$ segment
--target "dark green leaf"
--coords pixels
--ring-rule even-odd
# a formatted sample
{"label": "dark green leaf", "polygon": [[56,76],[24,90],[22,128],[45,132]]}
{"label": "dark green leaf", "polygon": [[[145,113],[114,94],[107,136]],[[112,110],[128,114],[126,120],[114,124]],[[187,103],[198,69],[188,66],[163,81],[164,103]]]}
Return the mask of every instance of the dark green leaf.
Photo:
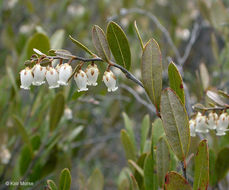
{"label": "dark green leaf", "polygon": [[19,161],[19,167],[20,175],[24,175],[27,170],[28,167],[31,161],[33,156],[29,147],[27,146],[29,145],[26,145],[22,148]]}
{"label": "dark green leaf", "polygon": [[180,99],[183,104],[185,105],[185,99],[184,90],[183,81],[181,76],[176,66],[173,62],[171,62],[168,68],[168,72],[169,82],[170,88],[174,90]]}
{"label": "dark green leaf", "polygon": [[160,110],[160,101],[162,86],[162,67],[161,52],[159,46],[155,40],[151,38],[147,43],[144,48],[142,58],[141,70],[142,76],[142,80],[144,87],[152,102],[155,106],[158,111]]}
{"label": "dark green leaf", "polygon": [[170,154],[168,145],[164,138],[160,138],[157,145],[156,157],[156,161],[158,180],[159,186],[162,187],[164,186],[164,180],[165,176],[169,170],[170,166]]}
{"label": "dark green leaf", "polygon": [[72,41],[74,43],[79,47],[84,50],[91,55],[94,56],[94,53],[92,52],[84,45],[77,40],[73,38],[73,37],[69,35],[69,37]]}
{"label": "dark green leaf", "polygon": [[130,189],[135,190],[139,190],[139,187],[135,178],[132,174],[131,177],[131,186],[132,188]]}
{"label": "dark green leaf", "polygon": [[124,32],[120,26],[114,22],[110,22],[108,25],[107,30],[107,38],[109,46],[116,61],[116,63],[122,66],[128,70],[130,69],[131,63],[131,53],[128,40]]}
{"label": "dark green leaf", "polygon": [[209,180],[209,155],[207,143],[207,140],[202,140],[199,145],[198,148],[197,153],[195,157],[195,166],[194,179],[193,190],[206,190],[208,186]]}
{"label": "dark green leaf", "polygon": [[70,190],[71,182],[71,175],[69,169],[66,168],[62,170],[60,177],[59,186],[59,190]]}
{"label": "dark green leaf", "polygon": [[209,151],[209,174],[210,172],[209,178],[210,184],[211,186],[215,186],[217,182],[217,175],[215,171],[215,169],[216,157],[214,152],[211,148]]}
{"label": "dark green leaf", "polygon": [[151,154],[148,154],[145,160],[144,169],[144,178],[145,190],[158,190],[158,189],[157,174],[156,176],[154,169],[155,171],[154,166],[154,161]]}
{"label": "dark green leaf", "polygon": [[121,130],[121,141],[123,145],[125,152],[127,160],[130,159],[134,161],[136,161],[136,155],[135,148],[129,136],[125,130]]}
{"label": "dark green leaf", "polygon": [[143,171],[141,167],[136,164],[138,163],[136,163],[132,160],[128,160],[128,163],[139,173],[142,177],[144,175]]}
{"label": "dark green leaf", "polygon": [[157,145],[158,140],[164,135],[164,132],[162,120],[159,118],[158,119],[154,119],[156,120],[152,123],[152,139],[154,147],[156,145]]}
{"label": "dark green leaf", "polygon": [[26,56],[28,60],[32,55],[34,53],[33,50],[35,48],[44,53],[47,54],[50,48],[50,43],[48,38],[45,34],[41,33],[37,33],[33,35],[29,40],[27,46],[27,51],[26,49],[27,56]]}
{"label": "dark green leaf", "polygon": [[189,184],[185,178],[184,178],[179,174],[175,172],[170,172],[166,175],[165,180],[165,190],[192,190],[192,188],[190,184]]}
{"label": "dark green leaf", "polygon": [[219,152],[216,160],[215,171],[217,173],[218,181],[224,178],[226,175],[229,169],[229,164],[228,160],[229,156],[229,148],[227,147],[224,148]]}
{"label": "dark green leaf", "polygon": [[92,37],[93,43],[99,56],[105,61],[108,62],[110,61],[110,51],[106,37],[103,31],[99,26],[95,25],[92,30]]}
{"label": "dark green leaf", "polygon": [[50,131],[53,131],[57,126],[60,120],[62,115],[63,115],[65,103],[65,99],[63,94],[61,93],[59,93],[59,95],[58,93],[52,103],[50,113],[50,119],[49,123]]}
{"label": "dark green leaf", "polygon": [[172,149],[176,155],[180,160],[184,160],[188,153],[189,149],[190,137],[189,124],[189,120],[184,106],[181,102],[177,95],[169,88],[168,88],[163,91],[161,98],[161,113],[164,129],[168,143],[169,143]]}

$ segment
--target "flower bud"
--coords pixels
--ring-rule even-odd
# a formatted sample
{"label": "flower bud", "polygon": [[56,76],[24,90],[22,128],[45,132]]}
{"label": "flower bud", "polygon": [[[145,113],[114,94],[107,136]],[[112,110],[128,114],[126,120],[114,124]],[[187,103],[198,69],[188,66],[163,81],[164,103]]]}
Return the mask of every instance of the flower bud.
{"label": "flower bud", "polygon": [[98,78],[99,72],[98,68],[96,64],[92,64],[94,65],[88,65],[88,66],[85,72],[86,72],[88,80],[87,83],[89,85],[96,86],[97,84],[97,82],[96,82]]}
{"label": "flower bud", "polygon": [[209,113],[207,120],[209,130],[210,129],[216,129],[216,128],[218,117],[217,113],[215,113],[211,112],[212,113]]}
{"label": "flower bud", "polygon": [[46,77],[47,83],[48,81],[49,87],[50,89],[54,88],[58,88],[59,86],[58,82],[57,84],[58,78],[58,72],[53,67],[49,67],[48,69],[47,67]]}
{"label": "flower bud", "polygon": [[21,71],[20,74],[21,85],[20,88],[28,90],[29,88],[30,90],[30,85],[31,85],[33,81],[33,77],[32,70],[29,68],[27,67]]}
{"label": "flower bud", "polygon": [[113,73],[112,71],[105,71],[104,75],[103,76],[103,80],[105,84],[108,88],[108,92],[114,91],[113,92],[117,90],[119,88],[117,87],[116,86],[116,78]]}
{"label": "flower bud", "polygon": [[224,114],[221,114],[218,120],[217,125],[216,131],[217,131],[216,135],[219,136],[225,135],[226,134],[225,131],[227,131],[227,128],[229,124],[229,115],[228,117],[227,113],[222,113]]}
{"label": "flower bud", "polygon": [[78,92],[82,91],[86,91],[88,90],[87,85],[87,77],[86,73],[82,70],[80,70],[75,74],[74,79],[79,89]]}
{"label": "flower bud", "polygon": [[67,120],[71,120],[73,117],[72,110],[69,108],[65,108],[64,112],[64,116]]}
{"label": "flower bud", "polygon": [[189,122],[190,132],[190,136],[195,137],[196,135],[196,130],[195,132],[196,128],[196,124],[195,120],[191,119]]}
{"label": "flower bud", "polygon": [[206,116],[202,116],[202,114],[200,113],[198,113],[195,122],[196,120],[196,132],[203,133],[208,133],[209,131],[207,127],[206,118]]}
{"label": "flower bud", "polygon": [[39,86],[45,83],[45,80],[44,82],[45,78],[46,68],[41,66],[40,64],[36,64],[33,68],[32,71],[33,69],[33,74],[34,76],[32,84],[36,86]]}
{"label": "flower bud", "polygon": [[72,67],[67,63],[63,64],[62,64],[59,69],[59,79],[58,84],[63,85],[68,85],[68,80],[72,73]]}

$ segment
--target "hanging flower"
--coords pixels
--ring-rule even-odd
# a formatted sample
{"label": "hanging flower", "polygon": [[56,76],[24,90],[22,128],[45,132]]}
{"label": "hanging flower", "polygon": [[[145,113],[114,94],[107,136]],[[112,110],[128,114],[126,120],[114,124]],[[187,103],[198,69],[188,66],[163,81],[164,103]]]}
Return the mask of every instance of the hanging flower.
{"label": "hanging flower", "polygon": [[209,130],[210,129],[216,129],[216,128],[218,117],[217,113],[215,113],[211,112],[212,113],[209,113],[207,120]]}
{"label": "hanging flower", "polygon": [[5,145],[2,145],[0,149],[0,159],[2,164],[8,164],[9,161],[11,157],[11,153],[9,151],[6,147]]}
{"label": "hanging flower", "polygon": [[34,76],[32,84],[36,86],[39,86],[45,83],[44,79],[45,81],[45,78],[46,68],[41,66],[39,65],[41,64],[37,64],[33,67],[32,71],[33,69],[33,74]]}
{"label": "hanging flower", "polygon": [[117,90],[119,88],[117,87],[116,86],[116,78],[113,73],[112,71],[105,71],[104,75],[103,76],[103,80],[105,84],[108,88],[108,92],[114,91],[113,92]]}
{"label": "hanging flower", "polygon": [[72,67],[67,63],[63,64],[62,64],[59,69],[59,79],[58,84],[63,85],[68,85],[68,80],[72,73]]}
{"label": "hanging flower", "polygon": [[49,87],[50,89],[54,88],[58,88],[59,86],[58,81],[57,83],[58,79],[58,72],[53,67],[49,67],[48,69],[47,67],[46,77],[47,83],[48,81]]}
{"label": "hanging flower", "polygon": [[75,74],[74,79],[79,89],[78,88],[78,92],[82,91],[86,91],[88,90],[87,85],[87,79],[88,81],[86,73],[82,70],[80,70]]}
{"label": "hanging flower", "polygon": [[196,117],[196,121],[195,119],[196,123],[196,132],[203,133],[208,133],[209,131],[207,127],[206,118],[206,116],[203,116],[199,111]]}
{"label": "hanging flower", "polygon": [[190,132],[190,136],[195,137],[196,135],[196,130],[195,132],[196,128],[196,124],[195,120],[191,119],[189,122]]}
{"label": "hanging flower", "polygon": [[92,65],[88,65],[88,67],[87,67],[85,72],[86,72],[88,80],[87,83],[89,85],[96,86],[97,84],[97,82],[96,82],[98,78],[99,72],[98,68],[96,64],[90,64]]}
{"label": "hanging flower", "polygon": [[226,134],[225,132],[229,130],[227,129],[229,124],[229,115],[228,117],[227,113],[222,113],[224,114],[221,114],[218,120],[217,125],[216,131],[217,131],[216,135],[219,136],[225,135]]}
{"label": "hanging flower", "polygon": [[33,74],[31,69],[27,67],[21,71],[20,74],[21,86],[19,87],[26,90],[30,89],[30,87],[33,81]]}

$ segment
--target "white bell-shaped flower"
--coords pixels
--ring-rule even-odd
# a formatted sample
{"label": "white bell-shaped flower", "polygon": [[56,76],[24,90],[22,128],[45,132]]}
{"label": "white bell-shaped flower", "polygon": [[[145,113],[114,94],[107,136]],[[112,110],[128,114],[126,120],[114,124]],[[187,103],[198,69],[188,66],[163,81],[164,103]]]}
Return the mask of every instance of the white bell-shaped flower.
{"label": "white bell-shaped flower", "polygon": [[0,159],[2,164],[8,164],[9,161],[11,157],[11,154],[7,148],[3,145],[2,145],[0,149]]}
{"label": "white bell-shaped flower", "polygon": [[74,79],[79,89],[78,88],[78,92],[82,91],[86,91],[88,90],[87,85],[87,77],[86,73],[82,70],[80,70],[75,74]]}
{"label": "white bell-shaped flower", "polygon": [[58,78],[58,72],[53,67],[49,67],[48,69],[47,67],[46,77],[47,83],[48,81],[49,87],[50,89],[54,88],[58,88],[59,87],[58,80],[59,76]]}
{"label": "white bell-shaped flower", "polygon": [[108,92],[114,91],[113,92],[117,90],[119,88],[117,87],[116,86],[116,78],[112,71],[105,71],[104,75],[103,76],[103,80],[105,84],[108,88]]}
{"label": "white bell-shaped flower", "polygon": [[229,130],[227,129],[229,124],[229,117],[227,113],[222,113],[219,118],[217,123],[217,127],[216,129],[217,133],[216,134],[217,136],[221,136],[226,134],[225,132]]}
{"label": "white bell-shaped flower", "polygon": [[46,68],[41,66],[40,64],[36,64],[33,68],[32,71],[33,69],[33,74],[34,76],[32,84],[36,86],[39,86],[45,83],[45,80],[44,82],[45,78]]}
{"label": "white bell-shaped flower", "polygon": [[98,68],[96,64],[90,64],[92,65],[88,65],[88,67],[87,67],[85,72],[86,72],[88,80],[87,83],[89,85],[96,86],[97,84],[97,82],[96,82],[98,78],[99,72]]}
{"label": "white bell-shaped flower", "polygon": [[190,132],[190,136],[195,137],[196,135],[196,124],[195,120],[191,119],[189,122]]}
{"label": "white bell-shaped flower", "polygon": [[20,88],[28,90],[29,88],[30,90],[30,87],[33,81],[33,74],[31,69],[27,67],[21,71],[20,72],[20,76],[21,84]]}
{"label": "white bell-shaped flower", "polygon": [[209,130],[210,129],[216,129],[216,128],[218,117],[217,113],[215,113],[211,112],[212,113],[209,113],[207,120]]}
{"label": "white bell-shaped flower", "polygon": [[59,79],[58,84],[63,85],[68,85],[68,80],[72,73],[72,67],[67,63],[63,64],[62,64],[59,69]]}
{"label": "white bell-shaped flower", "polygon": [[198,113],[196,117],[196,121],[195,119],[196,123],[196,132],[203,133],[208,133],[209,131],[207,127],[206,118],[206,116],[204,116],[200,113]]}

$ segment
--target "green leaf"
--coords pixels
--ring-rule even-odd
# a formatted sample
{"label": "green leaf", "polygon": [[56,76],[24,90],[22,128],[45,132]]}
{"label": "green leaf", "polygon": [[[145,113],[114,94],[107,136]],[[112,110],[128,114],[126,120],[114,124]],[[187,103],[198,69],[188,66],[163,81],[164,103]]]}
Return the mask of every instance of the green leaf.
{"label": "green leaf", "polygon": [[215,186],[217,182],[217,175],[215,171],[215,169],[216,157],[214,152],[211,148],[209,151],[209,174],[210,172],[209,178],[210,184],[211,186]]}
{"label": "green leaf", "polygon": [[152,155],[153,154],[148,154],[145,160],[144,169],[144,178],[145,190],[158,190],[158,187],[157,176],[154,171],[154,161]]}
{"label": "green leaf", "polygon": [[70,35],[69,36],[69,37],[72,41],[74,43],[80,48],[82,49],[91,55],[94,56],[94,53],[91,51],[84,45],[75,39]]}
{"label": "green leaf", "polygon": [[70,172],[68,168],[66,168],[61,171],[61,172],[59,184],[59,190],[70,190],[71,182],[71,176]]}
{"label": "green leaf", "polygon": [[136,163],[140,168],[143,172],[143,175],[142,175],[136,170],[135,169],[134,176],[137,182],[140,189],[143,187],[144,183],[144,174],[143,167],[144,169],[144,164],[147,154],[145,153],[141,155],[138,159]]}
{"label": "green leaf", "polygon": [[135,190],[140,190],[136,180],[134,176],[133,175],[129,176],[131,177],[131,186],[132,188],[130,189]]}
{"label": "green leaf", "polygon": [[54,181],[52,180],[47,180],[47,183],[50,190],[57,190],[57,187]]}
{"label": "green leaf", "polygon": [[166,175],[165,180],[165,190],[192,190],[192,188],[190,184],[189,184],[185,178],[184,178],[179,174],[175,172],[170,172]]}
{"label": "green leaf", "polygon": [[194,179],[193,190],[206,190],[208,186],[209,178],[209,155],[207,143],[207,140],[202,140],[199,145],[198,148],[197,153],[195,157],[195,161],[194,165],[195,165]]}
{"label": "green leaf", "polygon": [[129,159],[135,161],[136,161],[136,155],[135,148],[129,136],[126,131],[127,130],[121,130],[121,141],[123,145],[125,152],[126,157],[127,161]]}
{"label": "green leaf", "polygon": [[159,118],[157,118],[152,124],[152,137],[153,145],[156,145],[158,141],[164,134],[163,124],[161,119]]}
{"label": "green leaf", "polygon": [[215,171],[217,173],[218,181],[224,178],[226,175],[229,169],[229,164],[228,160],[229,156],[229,148],[227,147],[224,148],[219,152],[216,160]]}
{"label": "green leaf", "polygon": [[227,105],[216,92],[215,92],[208,90],[206,94],[213,102],[220,106],[227,106]]}
{"label": "green leaf", "polygon": [[110,55],[111,57],[110,51],[106,37],[103,31],[99,26],[95,25],[92,30],[92,40],[98,54],[104,61],[109,62],[110,60]]}
{"label": "green leaf", "polygon": [[124,113],[122,114],[124,119],[124,123],[127,133],[129,136],[131,141],[134,146],[134,149],[136,144],[135,141],[135,137],[133,128],[133,124],[132,122],[126,113]]}
{"label": "green leaf", "polygon": [[140,33],[138,29],[136,21],[134,23],[134,27],[136,32],[141,45],[142,51],[144,48],[144,44],[141,37]]}
{"label": "green leaf", "polygon": [[158,177],[158,182],[160,187],[163,187],[164,185],[164,180],[165,176],[169,170],[170,166],[170,154],[168,145],[164,138],[160,138],[157,145],[156,158],[157,173]]}
{"label": "green leaf", "polygon": [[51,36],[50,40],[51,44],[51,48],[54,49],[58,49],[62,48],[64,42],[65,36],[65,31],[62,29],[58,29],[60,30],[56,30],[54,34]]}
{"label": "green leaf", "polygon": [[103,175],[99,169],[95,169],[92,174],[88,180],[88,188],[86,189],[91,190],[103,190],[104,184],[104,179]]}
{"label": "green leaf", "polygon": [[131,63],[131,53],[129,45],[129,43],[125,34],[121,27],[113,21],[109,23],[107,29],[107,38],[109,46],[116,61],[116,63],[122,66],[128,70],[130,69]]}
{"label": "green leaf", "polygon": [[33,48],[35,48],[46,54],[47,54],[50,48],[50,43],[48,38],[45,34],[41,33],[37,33],[33,35],[28,41],[26,52],[27,58],[28,60],[31,57],[34,52],[33,53]]}
{"label": "green leaf", "polygon": [[53,131],[57,126],[60,120],[62,115],[63,115],[65,103],[64,95],[62,93],[58,93],[52,103],[50,113],[50,119],[49,123],[50,131]]}
{"label": "green leaf", "polygon": [[18,131],[21,135],[23,140],[27,145],[31,152],[32,154],[33,152],[33,148],[28,134],[20,118],[14,115],[13,114],[13,118]]}
{"label": "green leaf", "polygon": [[187,113],[184,106],[176,94],[169,88],[167,88],[162,92],[161,101],[161,113],[163,124],[163,125],[167,140],[179,160],[184,160],[188,153],[189,149],[190,138],[189,121]]}
{"label": "green leaf", "polygon": [[158,112],[160,108],[160,101],[162,86],[162,60],[161,52],[159,46],[155,40],[153,39],[152,39],[148,41],[143,50],[142,59],[141,70],[142,76],[142,80],[144,87],[152,102],[155,106]]}
{"label": "green leaf", "polygon": [[28,167],[31,161],[33,156],[29,147],[27,146],[29,145],[25,145],[22,149],[20,154],[19,165],[19,171],[21,176],[24,175],[27,170]]}
{"label": "green leaf", "polygon": [[179,72],[177,67],[176,66],[172,61],[169,65],[168,70],[169,84],[170,88],[174,90],[180,99],[183,104],[185,105],[185,99],[184,90],[183,81],[181,76]]}
{"label": "green leaf", "polygon": [[144,175],[143,171],[141,167],[136,164],[138,163],[136,163],[132,160],[128,160],[128,163],[138,172],[141,176],[145,176]]}
{"label": "green leaf", "polygon": [[149,115],[145,115],[145,117],[143,119],[141,129],[141,139],[140,150],[142,154],[144,151],[144,149],[147,138],[149,132],[150,124],[150,120]]}
{"label": "green leaf", "polygon": [[72,59],[70,58],[74,57],[71,53],[70,51],[63,49],[57,49],[59,50],[55,50],[55,55],[63,59]]}

